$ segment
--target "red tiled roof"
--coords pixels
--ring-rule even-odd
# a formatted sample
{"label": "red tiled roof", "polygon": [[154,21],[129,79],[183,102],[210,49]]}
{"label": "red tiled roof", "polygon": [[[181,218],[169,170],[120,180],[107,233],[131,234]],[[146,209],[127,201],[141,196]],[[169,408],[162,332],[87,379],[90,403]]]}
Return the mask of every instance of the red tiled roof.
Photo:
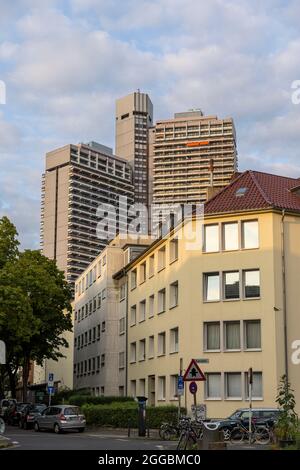
{"label": "red tiled roof", "polygon": [[[283,209],[300,212],[300,193],[291,192],[291,190],[300,186],[300,178],[297,179],[249,170],[241,174],[226,187],[205,203],[205,214],[230,212],[270,208],[274,208]],[[236,196],[237,191],[243,188],[248,188],[243,196]]]}

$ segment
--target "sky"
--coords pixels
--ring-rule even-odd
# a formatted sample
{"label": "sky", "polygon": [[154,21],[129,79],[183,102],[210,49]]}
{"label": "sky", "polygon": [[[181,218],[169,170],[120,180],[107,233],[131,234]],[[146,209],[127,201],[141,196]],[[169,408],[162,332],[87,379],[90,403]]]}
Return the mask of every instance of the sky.
{"label": "sky", "polygon": [[114,147],[114,112],[116,99],[138,89],[149,94],[154,106],[154,119],[168,119],[173,113],[200,107],[205,114],[217,114],[220,118],[232,116],[236,124],[239,170],[253,169],[296,177],[300,177],[300,105],[292,101],[292,83],[300,78],[300,4],[298,0],[129,0],[0,0],[0,80],[6,84],[6,104],[0,104],[0,217],[7,214],[17,227],[23,248],[39,248],[39,234],[41,181],[46,152],[63,145],[93,140]]}

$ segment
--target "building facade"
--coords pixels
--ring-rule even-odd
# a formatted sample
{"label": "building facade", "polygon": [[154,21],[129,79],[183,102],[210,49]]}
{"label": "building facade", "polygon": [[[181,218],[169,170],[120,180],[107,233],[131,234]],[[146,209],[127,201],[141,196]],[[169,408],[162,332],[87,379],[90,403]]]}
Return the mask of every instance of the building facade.
{"label": "building facade", "polygon": [[138,91],[121,98],[116,101],[116,134],[115,149],[116,155],[126,159],[131,165],[134,171],[134,180],[135,202],[148,206],[149,203],[148,198],[148,169],[149,165],[148,138],[148,128],[153,125],[153,105],[148,95]]}
{"label": "building facade", "polygon": [[[133,204],[132,170],[128,162],[113,155],[112,150],[94,142],[88,144],[68,145],[46,154],[46,170],[43,176],[42,193],[41,245],[44,256],[57,261],[58,268],[64,271],[68,282],[73,286],[76,278],[83,272],[106,245],[108,241],[97,229],[97,225],[100,220],[100,215],[96,210],[103,204],[114,206],[117,212],[116,229],[126,227],[126,215],[127,205],[121,202],[119,206],[119,196],[126,196],[128,205]],[[113,239],[116,233],[108,233],[108,237]],[[108,209],[108,213],[113,221],[113,216]]]}
{"label": "building facade", "polygon": [[[248,369],[253,368],[253,406],[276,407],[276,393],[281,376],[286,373],[295,391],[298,413],[300,404],[299,362],[291,359],[300,334],[298,307],[300,301],[298,283],[299,274],[300,202],[300,180],[248,171],[239,176],[227,187],[205,204],[205,216],[203,220],[191,219],[176,227],[165,237],[155,242],[138,258],[128,265],[125,271],[128,281],[128,384],[128,393],[132,395],[146,395],[150,405],[174,404],[178,403],[177,390],[177,379],[182,362],[184,372],[192,359],[206,360],[207,364],[200,364],[207,381],[198,383],[197,402],[206,404],[208,417],[226,417],[236,409],[249,406],[248,395]],[[194,399],[186,388],[183,402],[189,409]],[[115,278],[124,279],[124,270],[116,273]],[[186,233],[195,235],[195,240],[187,239]]]}
{"label": "building facade", "polygon": [[153,165],[151,178],[153,186],[150,190],[154,205],[179,204],[193,204],[208,200],[207,187],[214,187],[215,191],[221,189],[227,185],[237,168],[237,157],[235,127],[232,118],[220,119],[216,116],[204,116],[200,110],[174,114],[174,119],[156,121],[155,127],[149,131],[151,144],[149,160],[153,161]]}
{"label": "building facade", "polygon": [[75,285],[75,303],[74,308],[75,312],[74,335],[74,390],[90,389],[94,395],[119,396],[124,396],[126,392],[127,359],[126,354],[126,284],[113,279],[113,274],[119,270],[140,254],[151,243],[145,239],[122,239],[118,237],[108,245],[79,277]]}

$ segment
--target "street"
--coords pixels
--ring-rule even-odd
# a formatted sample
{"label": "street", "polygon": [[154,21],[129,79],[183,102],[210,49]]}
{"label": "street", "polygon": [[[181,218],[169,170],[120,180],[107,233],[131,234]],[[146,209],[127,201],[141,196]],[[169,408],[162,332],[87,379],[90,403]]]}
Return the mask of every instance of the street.
{"label": "street", "polygon": [[8,426],[4,436],[10,438],[15,445],[7,450],[171,450],[176,448],[177,442],[169,442],[157,440],[128,437],[121,433],[115,432],[104,431],[100,433],[87,430],[84,434],[80,434],[75,431],[58,435],[50,431],[45,431],[37,433],[33,430],[22,430],[16,427]]}

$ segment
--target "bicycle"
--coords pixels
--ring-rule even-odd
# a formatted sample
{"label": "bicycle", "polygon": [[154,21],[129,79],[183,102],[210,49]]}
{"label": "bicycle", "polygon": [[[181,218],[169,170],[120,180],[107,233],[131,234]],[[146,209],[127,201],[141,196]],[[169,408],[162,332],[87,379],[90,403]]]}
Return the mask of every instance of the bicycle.
{"label": "bicycle", "polygon": [[171,440],[173,436],[174,437],[179,437],[183,428],[184,427],[186,422],[190,420],[190,419],[191,418],[182,416],[180,419],[178,424],[172,424],[165,422],[160,426],[159,433],[160,438],[164,440]]}
{"label": "bicycle", "polygon": [[4,434],[5,430],[5,424],[4,420],[0,417],[0,435],[3,434]]}
{"label": "bicycle", "polygon": [[231,431],[230,438],[230,442],[233,444],[240,443],[247,439],[250,440],[250,443],[257,443],[263,445],[265,445],[269,443],[271,439],[270,431],[268,427],[263,425],[257,425],[253,422],[252,426],[251,437],[250,436],[249,429],[245,427],[241,422]]}
{"label": "bicycle", "polygon": [[177,450],[189,450],[194,449],[197,444],[197,441],[203,439],[203,421],[199,420],[199,421],[188,422],[185,426],[180,435],[179,442],[178,440]]}

